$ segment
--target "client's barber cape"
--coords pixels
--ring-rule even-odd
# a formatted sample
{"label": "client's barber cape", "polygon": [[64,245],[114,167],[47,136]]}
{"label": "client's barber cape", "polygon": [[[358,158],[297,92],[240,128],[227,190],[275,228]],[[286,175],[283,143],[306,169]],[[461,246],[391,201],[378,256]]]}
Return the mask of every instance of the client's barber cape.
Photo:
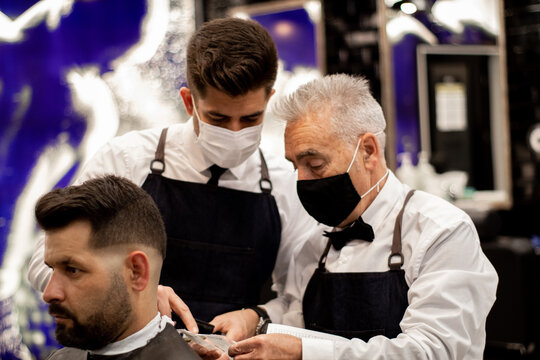
{"label": "client's barber cape", "polygon": [[48,360],[114,360],[119,360],[130,359],[136,360],[140,359],[165,360],[190,360],[201,359],[182,338],[182,337],[172,325],[168,324],[164,329],[148,342],[146,346],[141,347],[129,352],[115,355],[103,355],[93,354],[85,350],[73,348],[63,348],[55,352],[48,357]]}

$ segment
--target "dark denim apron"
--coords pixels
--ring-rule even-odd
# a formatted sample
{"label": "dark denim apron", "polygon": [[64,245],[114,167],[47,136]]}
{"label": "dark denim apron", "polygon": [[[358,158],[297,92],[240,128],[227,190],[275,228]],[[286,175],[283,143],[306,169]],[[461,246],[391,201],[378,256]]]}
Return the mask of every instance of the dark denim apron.
{"label": "dark denim apron", "polygon": [[148,175],[142,187],[152,196],[161,212],[165,225],[168,238],[167,253],[161,272],[160,284],[172,287],[188,306],[195,318],[209,322],[216,315],[250,306],[257,305],[262,287],[269,280],[275,264],[281,236],[281,224],[277,206],[274,198],[271,194],[272,187],[264,158],[261,151],[261,175],[260,186],[262,193],[256,193],[225,188],[213,185],[174,180],[162,176],[165,166],[164,151],[167,128],[161,134],[155,157],[150,166],[152,173]]}

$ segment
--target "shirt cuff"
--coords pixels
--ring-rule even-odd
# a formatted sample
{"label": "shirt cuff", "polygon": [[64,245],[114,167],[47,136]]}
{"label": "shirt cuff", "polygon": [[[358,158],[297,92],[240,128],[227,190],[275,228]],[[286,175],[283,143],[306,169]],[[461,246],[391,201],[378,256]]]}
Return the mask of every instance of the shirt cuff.
{"label": "shirt cuff", "polygon": [[266,311],[271,321],[275,323],[281,323],[282,315],[284,311],[285,307],[283,303],[279,297],[273,299],[269,301],[265,304],[259,305],[261,307]]}
{"label": "shirt cuff", "polygon": [[302,341],[302,360],[326,360],[334,358],[334,342],[330,340],[303,338]]}

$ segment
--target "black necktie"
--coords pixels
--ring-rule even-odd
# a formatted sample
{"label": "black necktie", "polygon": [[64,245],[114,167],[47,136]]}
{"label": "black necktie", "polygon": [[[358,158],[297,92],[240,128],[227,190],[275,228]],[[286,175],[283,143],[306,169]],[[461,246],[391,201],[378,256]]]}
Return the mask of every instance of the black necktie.
{"label": "black necktie", "polygon": [[209,168],[211,173],[211,176],[207,184],[216,185],[218,185],[218,182],[220,177],[227,169],[219,167],[219,166],[214,164]]}
{"label": "black necktie", "polygon": [[349,226],[340,231],[328,232],[324,231],[324,236],[325,236],[331,239],[332,246],[337,250],[341,250],[350,240],[354,240],[358,239],[367,241],[372,242],[374,238],[374,233],[372,227],[368,224],[363,221],[361,217],[360,217]]}

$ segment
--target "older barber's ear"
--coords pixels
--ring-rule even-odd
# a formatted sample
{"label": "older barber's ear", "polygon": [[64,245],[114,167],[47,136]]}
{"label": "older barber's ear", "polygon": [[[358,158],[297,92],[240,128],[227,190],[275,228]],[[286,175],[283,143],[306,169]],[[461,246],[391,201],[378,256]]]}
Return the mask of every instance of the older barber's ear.
{"label": "older barber's ear", "polygon": [[148,257],[144,252],[140,251],[133,251],[127,256],[126,261],[126,265],[128,273],[127,285],[131,287],[132,290],[137,291],[143,291],[148,284],[150,275],[150,263]]}
{"label": "older barber's ear", "polygon": [[193,100],[192,94],[189,88],[183,86],[180,90],[180,95],[182,99],[188,115],[192,116],[193,112],[193,104],[194,98]]}
{"label": "older barber's ear", "polygon": [[378,163],[380,158],[380,148],[376,136],[370,133],[364,135],[362,142],[363,152],[363,157],[366,168],[370,169],[374,169]]}

